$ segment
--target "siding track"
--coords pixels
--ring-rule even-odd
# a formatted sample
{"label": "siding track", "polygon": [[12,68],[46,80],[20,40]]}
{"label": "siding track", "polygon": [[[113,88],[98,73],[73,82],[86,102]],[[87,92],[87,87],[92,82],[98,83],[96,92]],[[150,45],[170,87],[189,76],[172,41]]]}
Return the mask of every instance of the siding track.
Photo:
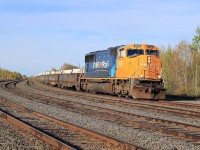
{"label": "siding track", "polygon": [[[23,98],[29,99],[35,103],[42,104],[57,108],[68,111],[85,116],[96,118],[99,120],[106,121],[112,124],[118,124],[125,127],[140,130],[146,132],[158,132],[164,136],[185,141],[191,143],[199,148],[200,142],[200,119],[200,111],[198,105],[196,105],[185,103],[177,102],[153,101],[155,102],[147,101],[138,101],[131,99],[126,99],[105,95],[102,99],[102,95],[97,95],[65,90],[49,87],[42,85],[36,81],[32,80],[27,80],[20,82],[8,82],[3,88],[7,91]],[[102,150],[102,147],[109,149],[113,146],[113,148],[118,149],[146,149],[152,149],[147,146],[143,148],[122,140],[99,134],[104,137],[103,140],[98,137],[100,136],[93,136],[100,141],[96,143],[100,143],[107,138],[113,139],[116,142],[108,142],[109,144],[98,146],[96,147]],[[149,112],[150,113],[157,113],[163,115],[167,115],[182,118],[186,120],[189,119],[189,121],[187,122],[176,120],[167,119],[159,117],[135,113],[127,111],[129,109]],[[40,118],[45,119],[52,122],[49,116],[45,115],[36,115],[35,111],[29,110],[33,116],[33,114]],[[75,142],[71,147],[78,149],[87,149],[86,147],[79,145]],[[63,140],[62,138],[58,133],[57,137],[60,137],[64,143],[72,143],[70,142],[65,142],[68,140]],[[191,120],[197,120],[197,122],[191,123],[187,123]],[[57,125],[62,124],[63,120],[58,120],[60,121]],[[115,107],[113,108],[105,107],[106,105]],[[46,133],[51,133],[53,129],[51,129]],[[89,142],[92,149],[95,147]],[[122,110],[121,108],[127,109],[126,111]],[[54,130],[58,132],[57,127]],[[1,103],[6,103],[5,100]],[[173,106],[173,103],[177,104]],[[178,103],[182,104],[178,106]],[[14,104],[16,108],[17,104]],[[94,141],[90,139],[89,141]],[[94,132],[98,134],[100,133]],[[54,136],[57,134],[53,134]]]}
{"label": "siding track", "polygon": [[[6,104],[3,106],[1,105],[1,109],[4,109],[0,111],[0,117],[5,119],[9,122],[25,130],[56,148],[57,149],[100,149],[137,149],[143,149],[136,146],[117,140],[113,138],[102,135],[88,130],[68,123],[48,116],[32,110],[26,108],[4,99],[0,99],[1,104]],[[11,115],[11,113],[17,115],[15,116]]]}

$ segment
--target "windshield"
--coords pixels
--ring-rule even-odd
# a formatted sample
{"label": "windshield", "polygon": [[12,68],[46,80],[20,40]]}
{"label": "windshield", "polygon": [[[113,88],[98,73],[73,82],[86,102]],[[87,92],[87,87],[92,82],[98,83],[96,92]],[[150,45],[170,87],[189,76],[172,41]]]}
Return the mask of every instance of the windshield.
{"label": "windshield", "polygon": [[144,54],[144,50],[142,49],[131,49],[127,50],[127,57],[131,57],[129,58],[134,57],[135,57],[139,55],[143,55]]}
{"label": "windshield", "polygon": [[159,52],[156,50],[148,50],[147,48],[146,53],[146,55],[153,55],[158,57],[159,56]]}

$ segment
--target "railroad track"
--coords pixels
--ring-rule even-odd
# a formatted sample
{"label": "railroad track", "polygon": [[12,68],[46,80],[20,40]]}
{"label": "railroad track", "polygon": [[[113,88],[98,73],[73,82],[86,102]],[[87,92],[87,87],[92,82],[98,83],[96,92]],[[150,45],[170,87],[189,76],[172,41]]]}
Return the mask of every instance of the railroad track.
{"label": "railroad track", "polygon": [[5,99],[0,99],[0,117],[5,119],[9,122],[23,129],[51,145],[57,149],[136,149],[138,150],[143,148],[138,147],[110,137],[79,127],[57,119],[48,116],[35,111],[31,110]]}
{"label": "railroad track", "polygon": [[[26,91],[21,90],[15,87],[15,84],[8,84],[7,86],[9,90],[20,96],[42,103],[54,106],[71,111],[85,115],[92,115],[101,119],[103,119],[107,121],[117,122],[134,128],[140,128],[153,131],[157,131],[165,134],[166,135],[174,136],[188,141],[188,140],[193,142],[200,143],[200,130],[199,126],[196,126],[177,122],[160,119],[133,114],[110,109],[79,103],[68,100],[64,100],[53,97],[41,95],[41,94],[34,93],[30,93]],[[177,109],[178,110],[178,114],[183,114],[188,111],[182,110],[181,109],[181,113],[179,109],[172,108],[174,109],[170,110],[173,113],[177,113]],[[186,116],[191,115],[189,116],[194,115],[195,117],[199,117],[199,113],[197,112],[191,112]],[[93,96],[93,101],[96,100]],[[108,100],[106,102],[110,103]],[[131,105],[127,103],[126,101],[126,104]],[[30,81],[28,84],[30,85]],[[80,98],[84,98],[86,97],[82,97]],[[98,100],[99,102],[99,98],[97,98]],[[103,101],[105,102],[105,98]],[[117,102],[118,104],[119,106],[119,102]],[[112,100],[115,101],[116,103],[116,100]],[[123,105],[125,105],[124,102]]]}
{"label": "railroad track", "polygon": [[[188,108],[195,109],[200,109],[200,104],[192,104],[180,102],[168,101],[160,100],[156,101],[148,100],[136,100],[132,98],[125,98],[121,97],[119,98],[115,96],[114,97],[109,95],[103,95],[104,96],[104,100],[109,100],[109,101],[113,99],[118,101],[133,102],[137,104],[137,103],[141,103],[145,105],[146,104],[151,105],[149,104],[156,105],[154,104],[161,105],[162,105],[166,107],[170,107],[171,109],[172,105],[174,108],[175,106],[182,107],[188,109]],[[57,88],[51,89],[46,89],[39,87],[33,83],[38,81],[29,80],[28,79],[27,84],[33,88],[39,89],[43,91],[51,92],[55,92],[61,94],[69,95],[70,96],[79,97],[83,96],[83,98],[85,98],[87,97],[92,99],[93,98],[97,99],[97,97],[101,97],[98,99],[102,101],[102,95],[103,94],[96,94],[90,93],[90,94],[74,91],[65,90]],[[87,96],[84,95],[88,94],[87,95]]]}
{"label": "railroad track", "polygon": [[[38,149],[55,150],[56,149],[46,143],[25,131],[23,127],[23,129],[16,126],[9,122],[13,119],[10,115],[7,115],[1,111],[0,112],[0,148],[1,150],[16,149],[21,149],[25,150]],[[7,121],[8,120],[10,121]]]}
{"label": "railroad track", "polygon": [[[35,88],[39,88],[41,90],[49,92],[52,92],[69,96],[73,97],[82,98],[89,101],[101,103],[108,104],[125,107],[132,108],[136,108],[136,109],[148,111],[153,112],[170,114],[179,116],[183,117],[200,118],[200,112],[188,110],[188,108],[195,109],[200,109],[200,105],[194,104],[187,104],[178,102],[174,102],[158,101],[159,102],[153,101],[143,101],[145,100],[136,101],[132,99],[130,101],[126,99],[121,99],[114,97],[117,99],[113,99],[113,96],[104,96],[104,98],[100,97],[94,95],[71,91],[69,92],[61,91],[59,88],[58,91],[55,87],[56,90],[44,89],[39,87],[35,87]],[[30,80],[26,82],[29,86],[34,83]],[[177,108],[173,106],[178,106],[178,108]],[[33,87],[34,89],[34,86],[30,86]]]}

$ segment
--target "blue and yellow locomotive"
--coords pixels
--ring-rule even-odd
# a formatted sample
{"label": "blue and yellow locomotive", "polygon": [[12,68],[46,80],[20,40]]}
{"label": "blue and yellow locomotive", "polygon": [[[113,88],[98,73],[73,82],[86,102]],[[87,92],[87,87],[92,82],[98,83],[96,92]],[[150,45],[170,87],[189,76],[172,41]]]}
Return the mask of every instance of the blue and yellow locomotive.
{"label": "blue and yellow locomotive", "polygon": [[141,44],[142,45],[136,44],[132,44],[130,45],[126,45],[109,48],[106,50],[93,52],[86,54],[85,59],[85,77],[81,78],[80,81],[81,86],[81,90],[89,91],[115,94],[119,96],[131,97],[139,99],[165,99],[165,91],[163,82],[161,78],[162,64],[161,60],[159,57],[159,49],[153,45]]}
{"label": "blue and yellow locomotive", "polygon": [[159,57],[159,50],[156,46],[152,45],[144,44],[131,44],[129,45],[125,45],[114,47],[109,48],[106,50],[96,51],[86,54],[85,59],[85,74],[79,71],[78,75],[74,73],[70,75],[66,75],[65,81],[59,81],[59,76],[57,85],[62,86],[62,82],[65,82],[65,85],[70,85],[72,77],[71,76],[75,75],[73,83],[73,87],[78,90],[89,92],[93,92],[113,94],[120,96],[128,97],[132,97],[136,99],[165,99],[165,90],[162,78],[161,77],[162,67],[162,63]]}

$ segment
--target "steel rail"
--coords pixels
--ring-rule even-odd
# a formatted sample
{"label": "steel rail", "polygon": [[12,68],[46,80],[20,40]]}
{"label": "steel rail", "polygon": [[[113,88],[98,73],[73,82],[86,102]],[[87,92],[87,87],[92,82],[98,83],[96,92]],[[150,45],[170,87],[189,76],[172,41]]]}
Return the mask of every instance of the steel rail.
{"label": "steel rail", "polygon": [[[60,101],[52,100],[54,101],[58,102],[57,103],[50,101],[47,103],[55,106],[56,104],[63,108],[80,113],[89,115],[92,114],[97,117],[102,118],[103,118],[108,121],[110,120],[115,121],[119,121],[125,124],[127,124],[137,128],[138,127],[142,128],[149,129],[170,135],[176,136],[182,138],[186,138],[191,140],[200,141],[200,137],[195,135],[190,134],[176,131],[172,130],[168,130],[167,128],[155,127],[154,126],[143,123],[126,120],[124,118],[122,121],[123,116],[117,117],[109,117],[107,118],[106,116],[96,113],[92,113],[92,111],[88,112],[83,110],[79,110],[76,108],[71,107],[73,106],[68,106],[64,107],[63,104],[63,102],[59,100]],[[147,117],[139,115],[132,114],[118,111],[112,110],[107,109],[90,105],[82,104],[81,104],[77,102],[73,102],[68,100],[66,103],[69,104],[79,105],[79,107],[84,106],[84,107],[93,108],[105,111],[109,113],[111,113],[130,116],[139,118],[147,121],[151,121],[164,124],[167,124],[174,127],[185,128],[188,130],[192,131],[196,131],[199,132],[200,130],[200,129],[198,126],[194,126],[182,123],[178,123],[178,122],[164,120],[155,118]],[[45,98],[43,97],[48,97],[42,95],[43,99],[41,102],[46,103],[44,102]],[[35,93],[34,98],[38,98]],[[52,97],[48,98],[48,100],[53,99]],[[30,98],[28,95],[27,98],[32,99],[33,97]],[[61,104],[58,104],[59,103]]]}
{"label": "steel rail", "polygon": [[17,104],[8,100],[0,98],[0,101],[8,104],[30,113],[36,116],[41,117],[48,120],[60,125],[67,127],[71,129],[80,131],[81,133],[89,135],[93,137],[101,140],[109,144],[115,145],[114,146],[114,147],[122,149],[138,150],[142,150],[146,149],[132,144],[127,143],[111,137],[92,131],[86,129],[72,124],[66,122],[49,116],[43,114],[36,111],[31,110],[23,106]]}
{"label": "steel rail", "polygon": [[[180,106],[188,110],[188,108],[199,109],[200,109],[200,105],[198,104],[193,104],[177,102],[169,101],[155,101],[143,100],[139,100],[129,99],[132,100],[127,103],[136,104],[134,105],[139,104],[137,105],[142,104],[144,106],[148,105],[151,106],[163,108],[173,109],[174,108],[166,107],[167,106],[177,106],[181,107]],[[87,97],[83,96],[85,95],[81,93],[77,93],[76,91],[77,96],[74,97],[81,97],[86,99],[90,99],[92,100],[93,98],[97,99],[99,98],[94,95],[87,95]],[[111,96],[105,95],[104,98],[104,101],[113,101],[111,102],[118,101],[123,102],[123,100],[119,98],[116,99],[118,100],[112,100],[108,98],[105,98],[105,96],[111,98]],[[67,95],[65,94],[69,95],[73,95],[72,94],[61,91],[56,90],[52,90],[48,89],[47,91],[55,91],[62,94]],[[158,106],[154,104],[163,105],[165,106]],[[127,99],[124,100],[126,100],[125,103],[127,102]],[[26,81],[29,82],[30,82],[30,80]],[[100,100],[101,101],[102,101],[101,97]],[[75,92],[74,90],[73,92]],[[180,110],[182,110],[181,108]],[[141,103],[142,102],[144,103]]]}
{"label": "steel rail", "polygon": [[195,109],[200,109],[200,104],[192,104],[184,102],[185,103],[181,102],[176,102],[172,101],[168,102],[164,101],[159,101],[154,103],[161,104],[162,104],[170,106],[177,106],[181,107],[179,106],[186,108],[186,109],[190,108]]}
{"label": "steel rail", "polygon": [[[88,101],[104,103],[113,105],[125,107],[132,108],[136,108],[140,110],[156,112],[169,113],[174,115],[175,114],[179,116],[189,117],[194,118],[200,118],[200,112],[188,110],[176,108],[171,108],[163,106],[159,106],[151,104],[144,104],[136,102],[130,102],[114,100],[108,100],[100,98],[94,98],[96,97],[91,98],[90,96],[86,95],[76,96],[78,95],[67,94],[74,97],[87,99]],[[24,96],[28,93],[20,89],[21,90],[19,94],[21,93],[21,96],[25,97],[27,96]],[[43,96],[43,97],[45,96],[37,93],[31,92],[34,93],[34,97],[39,96]],[[47,96],[50,98],[48,99],[53,99],[54,97]],[[27,97],[27,98],[29,97],[30,99],[30,96]],[[15,91],[14,91],[15,93],[17,92]],[[45,97],[47,97],[46,95]]]}
{"label": "steel rail", "polygon": [[16,118],[15,118],[7,113],[1,110],[0,111],[0,117],[4,119],[14,125],[21,129],[26,131],[36,137],[47,143],[57,149],[64,150],[74,150],[74,148],[70,147],[70,146],[44,133],[29,125],[23,122]]}
{"label": "steel rail", "polygon": [[[193,131],[195,131],[200,132],[200,127],[183,123],[161,119],[156,118],[152,117],[148,117],[146,116],[140,115],[129,113],[124,112],[111,109],[95,106],[87,104],[83,104],[78,102],[71,101],[67,99],[65,99],[64,102],[66,102],[68,104],[73,104],[74,106],[83,107],[87,108],[96,109],[109,113],[124,115],[131,117],[134,117],[148,121],[151,121],[159,123],[167,124],[171,126],[183,128]],[[59,101],[54,99],[52,102],[49,102],[48,103],[53,105],[58,104],[56,105],[61,106],[65,103],[63,103],[60,98]],[[41,96],[49,100],[54,98],[52,97],[41,95],[37,95],[39,96]],[[30,98],[29,96],[26,98]],[[34,96],[36,96],[36,95],[35,93]],[[55,103],[53,103],[54,100]],[[34,97],[36,98],[38,97]],[[68,105],[67,107],[69,107]],[[39,97],[38,98],[39,100]]]}

